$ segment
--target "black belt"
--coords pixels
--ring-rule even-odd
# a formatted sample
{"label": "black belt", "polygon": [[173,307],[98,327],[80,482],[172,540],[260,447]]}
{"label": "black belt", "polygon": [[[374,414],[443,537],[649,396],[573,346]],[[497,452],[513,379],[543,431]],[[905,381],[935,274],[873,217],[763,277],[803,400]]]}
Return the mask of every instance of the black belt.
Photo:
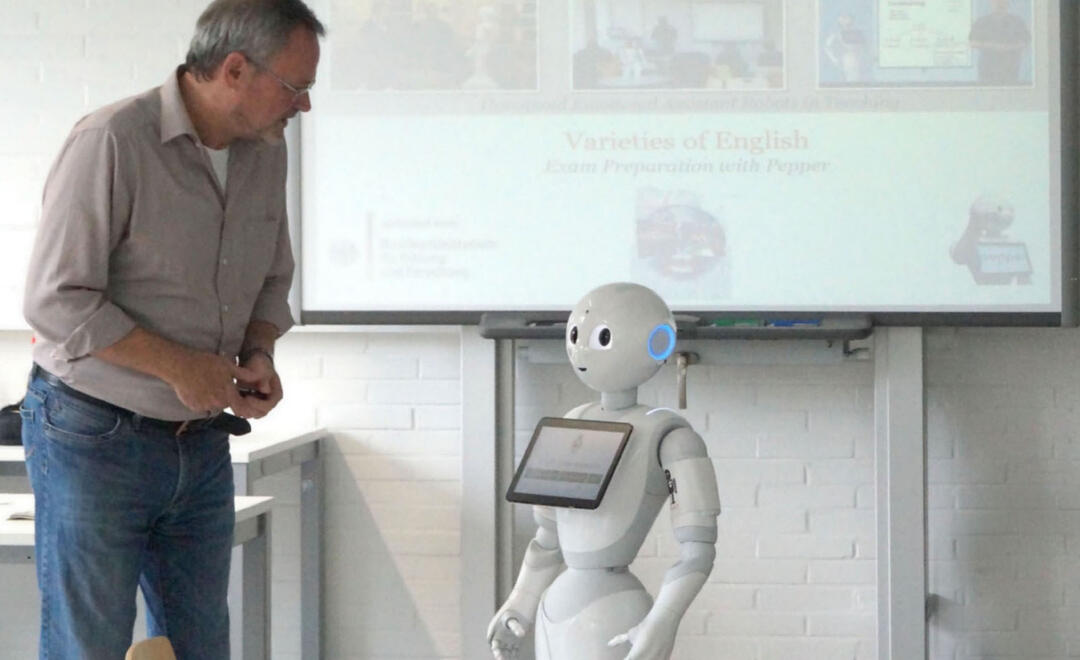
{"label": "black belt", "polygon": [[227,432],[231,435],[243,435],[251,431],[250,423],[246,419],[224,412],[211,417],[179,421],[163,420],[144,416],[77,390],[64,383],[60,378],[45,370],[35,363],[31,372],[31,378],[39,378],[46,383],[67,395],[93,405],[112,412],[131,421],[136,428],[150,427],[177,436],[203,429],[209,429]]}

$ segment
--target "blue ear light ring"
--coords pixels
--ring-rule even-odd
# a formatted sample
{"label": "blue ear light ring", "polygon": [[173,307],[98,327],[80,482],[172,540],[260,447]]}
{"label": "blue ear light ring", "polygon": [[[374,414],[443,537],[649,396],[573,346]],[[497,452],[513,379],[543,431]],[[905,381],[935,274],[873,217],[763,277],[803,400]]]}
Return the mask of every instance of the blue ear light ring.
{"label": "blue ear light ring", "polygon": [[[647,344],[648,353],[653,359],[661,361],[666,359],[673,353],[676,342],[676,334],[674,329],[669,325],[665,323],[657,326],[653,329],[649,336]],[[666,336],[667,340],[663,348],[659,350],[654,350],[654,342],[657,338],[657,335],[661,333]]]}

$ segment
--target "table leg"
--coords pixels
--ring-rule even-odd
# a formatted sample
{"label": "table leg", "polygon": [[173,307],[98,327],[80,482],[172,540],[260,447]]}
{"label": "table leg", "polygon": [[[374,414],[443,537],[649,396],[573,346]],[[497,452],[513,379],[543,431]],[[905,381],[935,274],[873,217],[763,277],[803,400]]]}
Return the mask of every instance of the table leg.
{"label": "table leg", "polygon": [[233,656],[248,660],[269,660],[271,651],[270,636],[270,604],[271,592],[270,569],[270,534],[272,513],[268,511],[259,517],[259,532],[254,538],[243,545],[244,551],[241,570],[243,582],[243,604],[241,612],[242,628],[242,652]]}
{"label": "table leg", "polygon": [[300,539],[301,553],[301,657],[305,660],[319,660],[321,656],[321,580],[322,476],[323,469],[321,451],[301,465]]}

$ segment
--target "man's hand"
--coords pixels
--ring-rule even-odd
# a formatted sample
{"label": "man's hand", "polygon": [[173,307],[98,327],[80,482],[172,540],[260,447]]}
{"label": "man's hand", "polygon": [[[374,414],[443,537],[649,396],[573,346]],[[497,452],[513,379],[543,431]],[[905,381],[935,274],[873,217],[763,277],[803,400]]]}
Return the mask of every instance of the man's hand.
{"label": "man's hand", "polygon": [[252,370],[238,366],[227,358],[211,353],[199,351],[191,351],[187,357],[173,372],[167,380],[173,388],[181,402],[190,409],[201,414],[206,414],[210,411],[218,411],[231,407],[235,410],[237,406],[244,407],[245,403],[237,386],[236,382],[251,382],[258,379],[257,373]]}
{"label": "man's hand", "polygon": [[238,407],[235,403],[231,406],[234,413],[242,417],[261,418],[271,411],[283,397],[283,393],[281,383],[271,360],[261,352],[254,352],[240,368],[244,369],[251,376],[237,377],[237,381],[242,395]]}
{"label": "man's hand", "polygon": [[[94,353],[98,357],[111,363],[155,376],[171,386],[184,406],[203,416],[229,408],[242,417],[262,417],[282,399],[282,388],[271,358],[258,351],[251,352],[245,364],[238,366],[234,360],[209,352],[190,348],[137,327],[121,340]],[[248,334],[255,346],[271,346],[278,333],[273,325],[255,321],[250,325]],[[249,396],[242,396],[241,389],[248,391]]]}

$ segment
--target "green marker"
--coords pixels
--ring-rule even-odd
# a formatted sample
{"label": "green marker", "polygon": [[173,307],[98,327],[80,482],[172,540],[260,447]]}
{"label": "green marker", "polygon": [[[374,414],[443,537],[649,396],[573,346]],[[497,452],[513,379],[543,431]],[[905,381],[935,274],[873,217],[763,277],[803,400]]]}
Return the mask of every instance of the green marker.
{"label": "green marker", "polygon": [[712,320],[711,325],[715,327],[760,327],[764,325],[764,321],[757,319],[748,319],[727,318],[723,319]]}

